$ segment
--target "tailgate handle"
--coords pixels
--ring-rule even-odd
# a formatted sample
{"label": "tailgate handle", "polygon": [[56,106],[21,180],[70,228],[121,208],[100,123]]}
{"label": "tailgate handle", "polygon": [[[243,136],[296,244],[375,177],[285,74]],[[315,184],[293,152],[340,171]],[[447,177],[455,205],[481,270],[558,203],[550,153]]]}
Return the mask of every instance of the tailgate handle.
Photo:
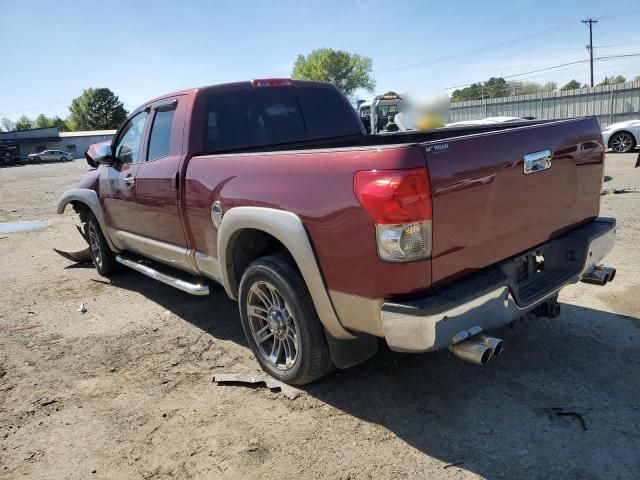
{"label": "tailgate handle", "polygon": [[552,155],[551,151],[548,149],[540,151],[527,154],[523,156],[523,162],[524,174],[529,174],[545,170],[551,168],[551,161]]}

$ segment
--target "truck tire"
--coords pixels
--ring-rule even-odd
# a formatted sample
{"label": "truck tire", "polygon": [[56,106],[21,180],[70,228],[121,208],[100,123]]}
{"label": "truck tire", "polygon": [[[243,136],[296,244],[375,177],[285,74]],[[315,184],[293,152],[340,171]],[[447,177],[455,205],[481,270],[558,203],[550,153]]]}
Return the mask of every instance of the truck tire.
{"label": "truck tire", "polygon": [[108,244],[102,232],[99,224],[93,213],[89,212],[86,217],[87,231],[91,255],[95,267],[100,275],[105,276],[115,273],[120,270],[120,265],[116,262],[115,257]]}
{"label": "truck tire", "polygon": [[304,281],[291,259],[281,254],[276,254],[261,258],[250,264],[243,274],[239,290],[239,306],[242,325],[248,342],[263,370],[282,382],[294,385],[304,385],[320,378],[329,373],[334,368],[323,327],[319,319]]}

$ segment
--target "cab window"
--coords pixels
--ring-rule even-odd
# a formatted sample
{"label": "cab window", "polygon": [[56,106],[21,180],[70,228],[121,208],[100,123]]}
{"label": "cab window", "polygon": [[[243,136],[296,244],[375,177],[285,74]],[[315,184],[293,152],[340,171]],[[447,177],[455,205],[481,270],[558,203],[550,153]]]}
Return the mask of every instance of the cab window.
{"label": "cab window", "polygon": [[152,161],[169,155],[171,145],[170,145],[172,125],[175,109],[171,109],[167,110],[160,110],[156,111],[153,121],[149,142],[147,160]]}
{"label": "cab window", "polygon": [[132,163],[137,163],[139,160],[140,149],[142,136],[146,120],[148,116],[148,111],[143,111],[134,116],[131,120],[128,121],[118,138],[115,149],[115,155],[118,162],[127,164]]}

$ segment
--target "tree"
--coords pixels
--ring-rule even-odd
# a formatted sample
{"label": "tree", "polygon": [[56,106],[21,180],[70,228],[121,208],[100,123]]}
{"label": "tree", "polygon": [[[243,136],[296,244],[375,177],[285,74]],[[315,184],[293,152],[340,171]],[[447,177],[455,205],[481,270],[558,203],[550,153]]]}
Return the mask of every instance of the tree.
{"label": "tree", "polygon": [[573,79],[567,83],[560,88],[561,91],[580,89],[581,87],[580,83],[577,80]]}
{"label": "tree", "polygon": [[50,118],[43,114],[41,114],[36,117],[35,122],[35,128],[45,128],[52,127],[53,125],[53,119]]}
{"label": "tree", "polygon": [[613,76],[609,77],[605,76],[604,79],[596,86],[603,86],[616,84],[623,83],[626,81],[625,77],[619,75],[617,76]]}
{"label": "tree", "polygon": [[297,58],[292,71],[292,78],[299,79],[332,82],[344,95],[351,97],[357,89],[363,89],[373,93],[376,83],[372,76],[372,62],[371,58],[366,57],[340,50],[337,51],[329,48],[323,48],[314,50],[306,56],[301,54]]}
{"label": "tree", "polygon": [[67,121],[57,116],[54,116],[52,120],[52,125],[53,127],[57,127],[59,131],[65,132],[70,131],[70,129]]}
{"label": "tree", "polygon": [[70,123],[74,130],[85,130],[116,129],[126,118],[128,114],[119,98],[109,88],[88,88],[83,91],[82,95],[72,101],[70,108]]}
{"label": "tree", "polygon": [[3,130],[7,132],[14,130],[15,127],[13,122],[8,118],[6,117],[2,117],[4,118],[0,119],[0,124]]}
{"label": "tree", "polygon": [[15,130],[25,130],[30,129],[34,127],[34,122],[30,119],[27,117],[23,115],[15,122],[14,127]]}
{"label": "tree", "polygon": [[485,90],[489,97],[490,98],[508,97],[510,93],[510,89],[508,84],[504,78],[498,77],[491,77],[484,85]]}
{"label": "tree", "polygon": [[456,102],[472,100],[480,100],[483,98],[487,98],[483,93],[484,88],[483,84],[479,83],[474,83],[462,89],[458,89],[453,92],[451,96],[451,101]]}
{"label": "tree", "polygon": [[558,89],[557,83],[550,81],[552,82],[548,82],[543,85],[543,91],[548,91],[546,92],[554,91]]}
{"label": "tree", "polygon": [[635,77],[634,80],[635,81],[640,81],[640,75],[639,75]]}
{"label": "tree", "polygon": [[544,85],[534,82],[525,82],[515,80],[517,81],[509,81],[508,84],[513,95],[522,95],[535,94],[543,92],[547,90]]}
{"label": "tree", "polygon": [[452,93],[451,100],[454,102],[470,100],[478,100],[492,98],[506,97],[510,95],[511,87],[504,78],[498,77],[493,77],[483,83],[474,83],[460,90],[456,90]]}

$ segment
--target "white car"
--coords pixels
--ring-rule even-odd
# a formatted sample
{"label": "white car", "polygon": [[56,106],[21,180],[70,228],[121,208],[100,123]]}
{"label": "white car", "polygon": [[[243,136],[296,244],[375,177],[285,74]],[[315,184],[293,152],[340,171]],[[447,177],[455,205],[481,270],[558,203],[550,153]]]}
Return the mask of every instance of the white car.
{"label": "white car", "polygon": [[631,151],[637,146],[640,139],[640,120],[631,120],[612,124],[606,127],[602,132],[604,144],[606,148],[611,148],[614,152],[621,153],[626,153]]}
{"label": "white car", "polygon": [[70,160],[74,160],[73,154],[64,151],[56,150],[46,150],[41,152],[27,155],[28,161],[38,163],[42,161],[60,161],[65,162]]}
{"label": "white car", "polygon": [[498,116],[496,117],[488,117],[483,119],[462,121],[450,123],[445,124],[445,127],[471,126],[482,125],[488,125],[504,123],[515,122],[520,122],[527,121],[527,119],[519,117]]}

